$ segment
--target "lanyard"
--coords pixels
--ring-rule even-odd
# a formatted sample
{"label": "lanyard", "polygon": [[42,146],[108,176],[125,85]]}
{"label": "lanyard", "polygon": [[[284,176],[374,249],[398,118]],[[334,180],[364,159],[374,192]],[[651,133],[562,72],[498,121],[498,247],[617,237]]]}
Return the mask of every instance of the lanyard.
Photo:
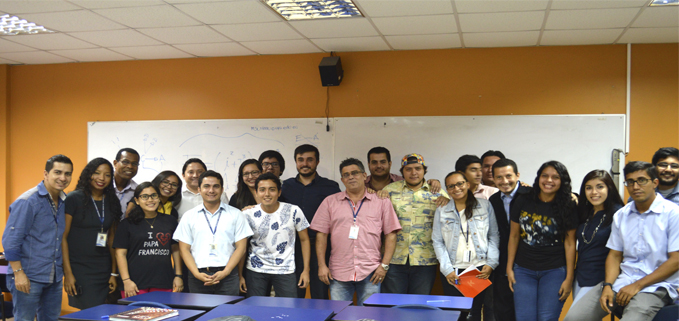
{"label": "lanyard", "polygon": [[101,224],[101,231],[103,234],[103,228],[105,217],[105,198],[102,198],[102,208],[101,213],[99,210],[93,197],[92,196],[92,200],[94,204],[95,208],[96,211]]}
{"label": "lanyard", "polygon": [[468,245],[469,231],[469,220],[466,219],[466,227],[467,233],[465,234],[464,230],[462,227],[461,216],[457,210],[456,207],[454,211],[456,213],[460,221],[460,223],[459,227],[462,234],[465,238],[466,245]]}
{"label": "lanyard", "polygon": [[347,201],[349,202],[352,211],[353,217],[353,223],[356,224],[356,220],[358,213],[359,213],[365,199],[362,200],[357,211],[354,212],[354,206],[351,200],[348,199]]}
{"label": "lanyard", "polygon": [[218,225],[221,217],[221,212],[218,208],[219,213],[218,218],[213,231],[213,229],[205,211],[207,211],[206,209],[203,213],[211,231],[213,235],[213,243],[214,241],[214,237],[217,230]]}
{"label": "lanyard", "polygon": [[48,197],[48,202],[50,206],[53,213],[54,218],[55,222],[57,225],[58,227],[58,210],[51,197],[52,196],[48,194],[49,198]]}

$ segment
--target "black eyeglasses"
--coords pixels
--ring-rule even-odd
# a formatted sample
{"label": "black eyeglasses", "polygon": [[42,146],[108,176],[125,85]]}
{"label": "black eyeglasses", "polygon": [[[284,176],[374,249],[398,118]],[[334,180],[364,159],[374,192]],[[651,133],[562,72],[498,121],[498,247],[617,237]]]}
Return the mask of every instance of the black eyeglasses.
{"label": "black eyeglasses", "polygon": [[257,170],[255,171],[247,172],[243,172],[242,176],[244,177],[253,176],[251,177],[256,177],[260,175],[261,173],[261,172]]}
{"label": "black eyeglasses", "polygon": [[671,169],[675,170],[679,169],[679,164],[675,163],[670,164],[666,162],[661,162],[656,165],[658,168],[663,169],[670,167]]}
{"label": "black eyeglasses", "polygon": [[130,161],[125,159],[125,160],[120,161],[121,164],[125,166],[129,166],[132,165],[134,167],[138,167],[140,163],[138,162],[130,162]]}
{"label": "black eyeglasses", "polygon": [[343,179],[347,179],[351,176],[355,177],[365,172],[361,171],[353,171],[351,172],[343,173],[342,176]]}
{"label": "black eyeglasses", "polygon": [[263,168],[266,168],[270,166],[273,167],[279,167],[279,163],[277,162],[263,162],[262,165]]}
{"label": "black eyeglasses", "polygon": [[138,197],[143,200],[145,200],[143,201],[150,199],[148,198],[154,199],[154,200],[159,198],[159,195],[157,193],[153,193],[154,194],[142,194]]}
{"label": "black eyeglasses", "polygon": [[448,188],[446,189],[451,189],[451,190],[455,188],[455,187],[460,188],[462,188],[466,182],[465,181],[461,181],[455,184],[450,184],[446,186]]}
{"label": "black eyeglasses", "polygon": [[171,183],[171,182],[167,180],[163,180],[162,182],[161,180],[161,185],[169,186],[175,189],[177,189],[179,185],[176,183]]}
{"label": "black eyeglasses", "polygon": [[630,179],[624,181],[624,185],[628,187],[632,187],[636,182],[639,186],[643,186],[649,183],[652,180],[645,178],[641,177],[636,180]]}

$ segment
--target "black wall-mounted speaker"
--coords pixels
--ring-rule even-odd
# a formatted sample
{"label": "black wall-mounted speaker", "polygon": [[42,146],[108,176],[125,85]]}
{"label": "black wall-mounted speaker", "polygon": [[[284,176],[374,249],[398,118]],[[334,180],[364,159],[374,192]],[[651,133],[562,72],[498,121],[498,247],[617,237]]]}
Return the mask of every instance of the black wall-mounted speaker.
{"label": "black wall-mounted speaker", "polygon": [[343,71],[341,63],[341,60],[339,56],[335,56],[331,57],[324,57],[319,65],[319,69],[322,83],[322,86],[339,86],[343,78]]}

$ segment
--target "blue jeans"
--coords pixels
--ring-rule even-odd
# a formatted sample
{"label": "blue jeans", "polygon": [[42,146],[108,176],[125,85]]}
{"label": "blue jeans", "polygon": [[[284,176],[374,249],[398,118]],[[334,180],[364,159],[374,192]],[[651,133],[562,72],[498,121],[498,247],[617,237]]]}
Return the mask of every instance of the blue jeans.
{"label": "blue jeans", "polygon": [[330,295],[332,300],[336,300],[353,301],[354,291],[357,295],[357,305],[362,306],[364,301],[372,295],[372,294],[380,292],[380,283],[376,284],[372,284],[371,280],[373,273],[372,273],[362,281],[351,281],[345,282],[334,280],[330,280]]}
{"label": "blue jeans", "polygon": [[13,307],[14,319],[17,321],[33,321],[36,316],[38,321],[57,321],[61,311],[63,285],[62,280],[52,283],[43,283],[30,281],[30,293],[25,293],[17,290],[14,283],[14,275],[7,275],[7,279],[6,284],[12,295],[13,301]]}
{"label": "blue jeans", "polygon": [[527,321],[558,321],[564,302],[559,300],[559,290],[566,277],[566,267],[564,266],[555,269],[540,271],[535,271],[521,267],[514,263],[514,273],[516,281],[514,285],[514,300],[516,316],[516,320]]}
{"label": "blue jeans", "polygon": [[382,289],[382,293],[416,294],[421,294],[428,295],[431,293],[437,272],[437,265],[425,266],[411,266],[407,260],[405,265],[394,264],[390,264],[390,267],[383,282]]}

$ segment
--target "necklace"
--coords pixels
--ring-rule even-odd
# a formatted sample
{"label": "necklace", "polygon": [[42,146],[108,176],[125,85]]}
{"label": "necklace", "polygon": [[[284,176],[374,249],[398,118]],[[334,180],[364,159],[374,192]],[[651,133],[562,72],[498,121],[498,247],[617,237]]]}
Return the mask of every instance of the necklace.
{"label": "necklace", "polygon": [[157,219],[158,216],[156,214],[156,218],[155,216],[152,223],[150,223],[147,221],[149,220],[145,218],[145,220],[150,226],[153,230],[154,226],[152,225],[154,224],[156,219]]}
{"label": "necklace", "polygon": [[589,222],[589,218],[585,223],[585,224],[583,228],[582,235],[583,240],[586,244],[590,244],[593,240],[596,233],[606,217],[606,214],[604,214],[601,219],[599,223],[595,229],[590,240],[588,242],[585,237],[585,232],[587,224]]}

